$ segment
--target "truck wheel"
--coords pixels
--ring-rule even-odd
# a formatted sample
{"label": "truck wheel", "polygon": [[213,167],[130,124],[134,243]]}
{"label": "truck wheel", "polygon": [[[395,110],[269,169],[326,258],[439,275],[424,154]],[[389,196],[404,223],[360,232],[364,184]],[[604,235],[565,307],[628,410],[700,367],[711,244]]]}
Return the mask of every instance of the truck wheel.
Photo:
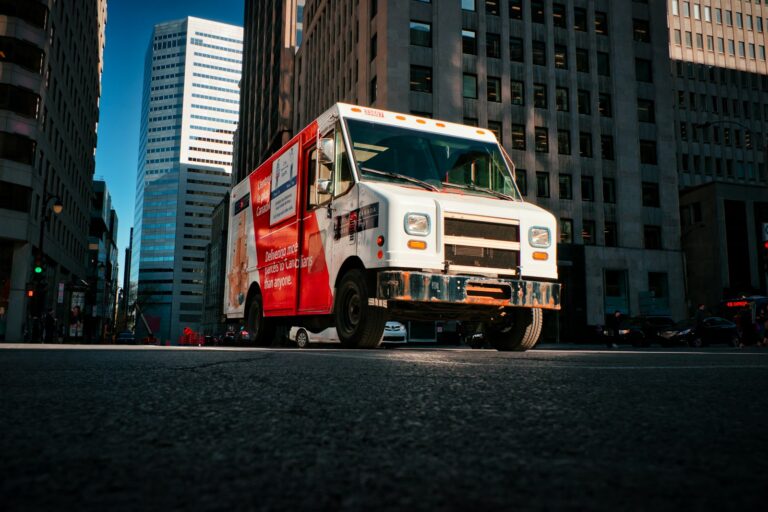
{"label": "truck wheel", "polygon": [[541,333],[543,321],[543,317],[541,309],[533,308],[515,308],[511,310],[510,319],[504,323],[489,326],[488,332],[488,336],[493,347],[500,351],[525,351],[533,347],[537,342]]}
{"label": "truck wheel", "polygon": [[255,295],[251,301],[247,309],[246,326],[249,336],[250,343],[257,346],[269,346],[273,340],[275,332],[274,323],[264,317],[263,312],[262,299],[260,295]]}
{"label": "truck wheel", "polygon": [[309,339],[308,333],[303,329],[299,329],[297,333],[295,338],[296,346],[301,349],[308,348],[310,344]]}
{"label": "truck wheel", "polygon": [[344,275],[337,290],[334,305],[334,317],[337,333],[342,345],[348,348],[374,348],[378,346],[382,337],[386,321],[386,313],[383,308],[373,307],[368,304],[368,300],[371,296],[362,271],[358,269],[352,269]]}

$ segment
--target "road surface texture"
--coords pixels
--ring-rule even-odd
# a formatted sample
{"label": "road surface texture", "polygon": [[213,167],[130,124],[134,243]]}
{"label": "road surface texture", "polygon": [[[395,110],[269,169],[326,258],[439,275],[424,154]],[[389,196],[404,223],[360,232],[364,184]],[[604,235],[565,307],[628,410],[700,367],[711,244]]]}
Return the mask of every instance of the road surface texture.
{"label": "road surface texture", "polygon": [[478,350],[205,349],[40,347],[26,350],[3,344],[0,355],[0,510],[57,510],[404,510],[765,510],[768,493],[768,351],[708,350],[535,350],[523,354]]}

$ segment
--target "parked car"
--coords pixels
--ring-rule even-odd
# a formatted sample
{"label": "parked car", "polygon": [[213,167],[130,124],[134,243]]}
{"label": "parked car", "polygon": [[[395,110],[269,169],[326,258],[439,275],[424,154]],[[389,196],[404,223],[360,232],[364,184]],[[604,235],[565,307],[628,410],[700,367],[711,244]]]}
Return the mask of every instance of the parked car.
{"label": "parked car", "polygon": [[129,331],[125,331],[118,334],[115,343],[118,344],[136,344],[136,339],[134,333]]}
{"label": "parked car", "polygon": [[[307,348],[313,343],[340,343],[337,333],[335,328],[331,327],[317,333],[313,333],[302,327],[292,327],[289,331],[289,339],[296,343],[297,348]],[[385,326],[384,333],[381,341],[382,345],[386,347],[399,344],[403,344],[407,342],[407,332],[405,326],[399,322],[395,321],[388,321]]]}
{"label": "parked car", "polygon": [[737,346],[739,342],[739,336],[736,324],[720,317],[708,317],[703,320],[701,328],[697,328],[691,321],[683,322],[672,328],[662,332],[660,335],[671,343],[683,344],[695,347],[706,346],[712,344],[723,343],[733,346]]}
{"label": "parked car", "polygon": [[654,343],[658,343],[665,346],[670,344],[668,340],[660,335],[661,333],[675,327],[675,322],[669,316],[642,316],[630,319],[625,325],[620,327],[619,335],[630,342],[634,346],[649,346]]}

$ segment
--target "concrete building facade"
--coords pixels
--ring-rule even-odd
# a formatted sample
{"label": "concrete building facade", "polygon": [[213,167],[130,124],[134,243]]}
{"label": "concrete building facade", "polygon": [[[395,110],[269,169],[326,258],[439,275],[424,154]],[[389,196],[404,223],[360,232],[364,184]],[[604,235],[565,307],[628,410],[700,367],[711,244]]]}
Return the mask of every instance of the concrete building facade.
{"label": "concrete building facade", "polygon": [[345,1],[307,0],[304,11],[304,36],[296,58],[294,129],[300,129],[337,100],[487,127],[495,132],[517,165],[517,182],[526,198],[554,212],[560,220],[559,264],[564,285],[562,322],[571,327],[603,324],[607,315],[617,309],[629,314],[665,313],[681,319],[685,314],[683,262],[680,246],[677,172],[665,4],[661,2],[589,0],[465,0],[453,2],[409,0],[351,0]]}
{"label": "concrete building facade", "polygon": [[[146,58],[130,281],[131,303],[139,302],[153,334],[163,340],[175,342],[186,327],[199,331],[202,318],[205,249],[210,240],[212,210],[227,192],[231,183],[234,132],[238,123],[242,56],[242,27],[190,17],[186,19],[155,25]],[[136,321],[137,337],[145,337],[144,323]]]}
{"label": "concrete building facade", "polygon": [[245,0],[244,55],[240,117],[234,182],[238,183],[267,157],[281,147],[291,138],[293,131],[293,118],[294,56],[302,36],[302,22],[304,0]]}
{"label": "concrete building facade", "polygon": [[[34,334],[34,317],[52,308],[60,322],[67,322],[71,307],[78,304],[85,289],[91,198],[105,35],[106,0],[65,2],[32,0],[21,2],[0,2],[0,338],[17,341]],[[39,264],[43,271],[34,275],[33,268]]]}
{"label": "concrete building facade", "polygon": [[[669,49],[673,79],[674,117],[677,145],[676,156],[681,194],[683,247],[685,251],[691,306],[701,302],[711,307],[722,299],[744,294],[767,293],[762,258],[762,223],[768,223],[764,205],[768,196],[768,176],[766,170],[768,106],[768,63],[766,52],[768,29],[768,6],[758,1],[736,0],[668,0]],[[710,236],[708,244],[703,241],[703,236]]]}

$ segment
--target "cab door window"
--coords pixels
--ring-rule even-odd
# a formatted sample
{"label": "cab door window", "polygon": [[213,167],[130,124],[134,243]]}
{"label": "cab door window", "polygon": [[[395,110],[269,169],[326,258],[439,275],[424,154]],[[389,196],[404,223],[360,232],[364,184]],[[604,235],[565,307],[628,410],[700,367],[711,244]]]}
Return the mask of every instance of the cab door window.
{"label": "cab door window", "polygon": [[350,163],[350,157],[346,149],[340,126],[337,125],[335,140],[335,153],[336,151],[335,166],[336,172],[334,198],[343,195],[353,186],[353,178]]}
{"label": "cab door window", "polygon": [[324,162],[323,159],[318,160],[319,152],[317,148],[311,150],[308,162],[309,167],[308,172],[308,193],[307,208],[312,209],[316,208],[330,201],[332,197],[333,189],[333,167],[332,163]]}

